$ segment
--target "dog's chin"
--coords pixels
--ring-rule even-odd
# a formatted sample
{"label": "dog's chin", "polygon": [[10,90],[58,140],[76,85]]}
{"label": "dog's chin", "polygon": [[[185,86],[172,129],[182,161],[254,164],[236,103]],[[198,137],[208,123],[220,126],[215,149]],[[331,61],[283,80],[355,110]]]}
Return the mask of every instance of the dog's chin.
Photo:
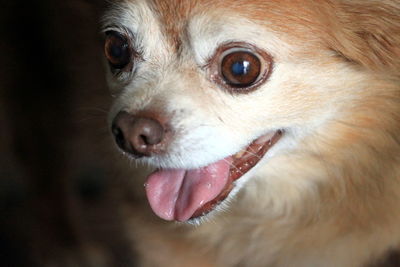
{"label": "dog's chin", "polygon": [[206,218],[221,210],[238,189],[236,186],[238,180],[246,176],[249,171],[257,165],[266,154],[270,148],[276,144],[281,138],[284,133],[280,130],[276,130],[268,133],[254,140],[244,149],[231,156],[226,157],[208,165],[197,169],[167,169],[159,168],[149,176],[146,185],[146,193],[151,207],[156,214],[163,219],[172,221],[172,220],[194,224],[199,224]]}

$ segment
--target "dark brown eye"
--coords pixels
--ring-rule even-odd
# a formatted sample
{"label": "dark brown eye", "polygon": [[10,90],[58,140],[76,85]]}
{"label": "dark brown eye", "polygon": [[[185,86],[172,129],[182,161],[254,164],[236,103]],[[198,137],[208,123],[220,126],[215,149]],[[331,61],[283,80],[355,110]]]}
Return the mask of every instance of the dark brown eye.
{"label": "dark brown eye", "polygon": [[229,53],[223,57],[221,64],[221,73],[226,83],[231,86],[239,88],[248,87],[255,83],[258,79],[260,75],[261,71],[261,63],[259,58],[255,55],[247,51],[238,51],[236,52]]}
{"label": "dark brown eye", "polygon": [[128,41],[125,36],[115,31],[107,31],[106,34],[105,46],[104,47],[105,55],[108,61],[112,68],[117,69],[122,69],[126,67],[130,63],[131,59],[131,49]]}
{"label": "dark brown eye", "polygon": [[254,45],[244,42],[234,42],[230,43],[224,44],[217,48],[214,55],[210,60],[208,64],[210,79],[221,87],[233,93],[248,93],[254,90],[267,81],[272,72],[273,66],[273,58],[268,53]]}

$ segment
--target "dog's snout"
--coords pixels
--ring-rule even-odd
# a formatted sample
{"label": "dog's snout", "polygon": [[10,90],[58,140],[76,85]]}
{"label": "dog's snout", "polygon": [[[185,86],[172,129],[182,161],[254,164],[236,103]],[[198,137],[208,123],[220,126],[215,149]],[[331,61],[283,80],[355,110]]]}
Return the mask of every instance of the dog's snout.
{"label": "dog's snout", "polygon": [[112,132],[118,146],[123,150],[137,157],[149,156],[161,153],[164,149],[165,144],[164,140],[166,131],[164,126],[158,119],[142,116],[135,116],[125,112],[120,112],[114,120],[112,127]]}

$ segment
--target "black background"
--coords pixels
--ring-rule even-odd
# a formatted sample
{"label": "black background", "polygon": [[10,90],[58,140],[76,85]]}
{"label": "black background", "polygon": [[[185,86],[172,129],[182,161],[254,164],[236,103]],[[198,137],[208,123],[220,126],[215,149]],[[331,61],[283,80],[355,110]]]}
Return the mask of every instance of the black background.
{"label": "black background", "polygon": [[106,122],[106,116],[111,98],[105,84],[101,34],[98,23],[103,3],[73,0],[63,1],[5,1],[0,1],[0,228],[0,266],[134,266],[135,260],[131,242],[125,232],[120,210],[123,205],[135,204],[131,193],[129,179],[124,180],[113,162],[119,157],[111,153],[113,149]]}

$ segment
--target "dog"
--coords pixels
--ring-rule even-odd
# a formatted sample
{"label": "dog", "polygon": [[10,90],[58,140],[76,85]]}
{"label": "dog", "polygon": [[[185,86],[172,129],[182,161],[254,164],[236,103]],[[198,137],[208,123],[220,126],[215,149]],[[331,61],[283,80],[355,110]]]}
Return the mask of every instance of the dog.
{"label": "dog", "polygon": [[225,0],[127,0],[111,3],[103,17],[104,49],[108,67],[107,77],[114,100],[109,115],[109,125],[117,147],[129,160],[151,166],[152,171],[145,179],[145,193],[152,213],[133,220],[142,228],[136,234],[138,249],[143,257],[140,266],[365,266],[378,263],[390,252],[400,247],[400,0],[246,0],[229,1]]}

